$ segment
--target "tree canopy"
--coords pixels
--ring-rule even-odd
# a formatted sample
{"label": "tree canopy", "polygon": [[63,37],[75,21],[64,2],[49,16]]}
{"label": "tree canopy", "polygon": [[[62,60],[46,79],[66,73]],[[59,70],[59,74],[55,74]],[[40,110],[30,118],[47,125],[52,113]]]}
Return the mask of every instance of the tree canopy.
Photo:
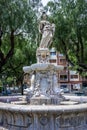
{"label": "tree canopy", "polygon": [[[28,0],[30,1],[24,0],[20,0],[22,1],[16,0],[2,0],[4,1],[0,1],[0,73],[5,73],[9,76],[15,76],[16,74],[17,79],[20,79],[23,73],[22,68],[24,66],[29,65],[36,62],[36,49],[39,43],[38,22],[40,8],[42,7],[41,0]],[[50,1],[45,8],[45,10],[49,11],[49,18],[50,22],[54,22],[56,26],[55,36],[54,37],[53,42],[53,46],[55,46],[58,51],[65,54],[68,61],[80,72],[85,72],[86,69],[87,71],[87,38],[87,8],[87,0],[53,0],[55,1]]]}
{"label": "tree canopy", "polygon": [[[2,1],[0,1],[0,34],[1,32],[0,39],[0,73],[3,72],[9,74],[9,75],[14,72],[14,76],[18,72],[22,71],[23,64],[27,64],[26,65],[31,62],[31,57],[33,58],[32,62],[33,62],[35,58],[33,55],[35,53],[32,53],[34,48],[34,51],[36,47],[35,43],[37,31],[37,18],[35,12],[30,4],[27,0],[21,0],[23,1],[15,0],[7,0],[9,1],[4,0]],[[29,61],[28,62],[28,63],[25,62]],[[28,54],[28,58],[27,56]]]}
{"label": "tree canopy", "polygon": [[65,54],[67,59],[75,68],[75,69],[80,70],[78,71],[82,73],[86,70],[87,70],[87,36],[87,2],[86,0],[56,0],[53,2],[49,2],[46,8],[48,10],[49,10],[51,17],[51,19],[53,19],[56,26],[56,30],[54,40],[54,45],[56,48],[58,50]]}

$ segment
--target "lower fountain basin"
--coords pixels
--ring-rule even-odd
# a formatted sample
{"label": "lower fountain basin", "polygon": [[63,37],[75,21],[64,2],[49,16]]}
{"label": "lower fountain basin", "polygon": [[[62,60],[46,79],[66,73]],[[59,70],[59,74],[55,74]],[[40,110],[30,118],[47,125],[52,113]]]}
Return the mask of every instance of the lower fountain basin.
{"label": "lower fountain basin", "polygon": [[1,125],[4,129],[5,130],[84,130],[82,129],[87,130],[87,103],[72,105],[66,106],[68,105],[55,105],[57,106],[49,105],[17,105],[4,103],[0,103],[0,127]]}

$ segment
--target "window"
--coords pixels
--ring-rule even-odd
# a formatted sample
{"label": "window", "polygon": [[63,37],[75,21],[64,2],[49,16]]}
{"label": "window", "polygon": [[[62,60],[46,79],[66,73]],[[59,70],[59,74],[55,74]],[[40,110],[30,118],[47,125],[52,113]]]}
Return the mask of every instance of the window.
{"label": "window", "polygon": [[60,75],[60,80],[66,80],[67,79],[67,75]]}
{"label": "window", "polygon": [[60,85],[60,88],[67,88],[67,85]]}
{"label": "window", "polygon": [[67,63],[66,62],[66,59],[60,59],[60,63],[63,64]]}
{"label": "window", "polygon": [[56,60],[50,60],[50,63],[56,63]]}
{"label": "window", "polygon": [[77,79],[78,77],[78,75],[71,75],[71,79]]}
{"label": "window", "polygon": [[51,57],[52,56],[55,56],[56,54],[56,52],[50,52]]}

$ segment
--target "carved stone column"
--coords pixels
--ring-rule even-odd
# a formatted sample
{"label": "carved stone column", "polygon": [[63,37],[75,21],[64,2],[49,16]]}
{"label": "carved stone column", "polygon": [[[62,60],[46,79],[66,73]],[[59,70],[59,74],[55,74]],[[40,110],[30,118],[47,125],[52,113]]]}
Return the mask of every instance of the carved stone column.
{"label": "carved stone column", "polygon": [[37,62],[38,63],[49,63],[50,53],[50,52],[48,48],[38,48],[36,52]]}

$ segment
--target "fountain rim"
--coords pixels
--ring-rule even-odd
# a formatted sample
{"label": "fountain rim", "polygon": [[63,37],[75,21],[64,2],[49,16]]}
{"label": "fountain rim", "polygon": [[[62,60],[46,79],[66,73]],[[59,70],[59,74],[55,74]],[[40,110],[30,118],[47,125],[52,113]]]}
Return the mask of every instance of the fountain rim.
{"label": "fountain rim", "polygon": [[58,112],[61,113],[59,112],[64,113],[76,112],[83,111],[87,111],[87,103],[80,104],[70,105],[43,105],[45,104],[41,105],[19,105],[4,103],[0,103],[0,111],[6,111],[13,112],[11,111],[16,112],[25,112],[25,113],[29,112],[33,113],[33,112],[37,113],[37,112],[41,113],[40,112],[52,113],[50,112],[54,113]]}
{"label": "fountain rim", "polygon": [[64,69],[64,66],[60,65],[56,65],[49,63],[35,63],[37,64],[33,64],[30,66],[25,66],[24,65],[23,70],[25,73],[29,73],[33,71],[43,71],[50,70],[59,71]]}

